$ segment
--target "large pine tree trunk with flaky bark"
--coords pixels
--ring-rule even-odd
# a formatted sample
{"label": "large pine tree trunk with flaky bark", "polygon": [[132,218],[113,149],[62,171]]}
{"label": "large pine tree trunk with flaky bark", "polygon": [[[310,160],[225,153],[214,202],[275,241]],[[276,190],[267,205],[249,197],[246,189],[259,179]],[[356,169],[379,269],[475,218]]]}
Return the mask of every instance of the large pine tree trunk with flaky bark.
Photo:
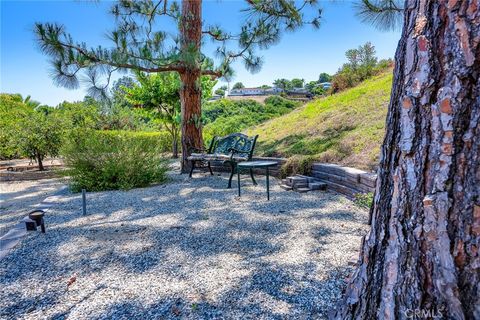
{"label": "large pine tree trunk with flaky bark", "polygon": [[335,317],[340,319],[430,319],[434,317],[448,319],[480,319],[480,58],[480,3],[476,0],[407,0],[403,32],[396,54],[394,80],[386,126],[386,134],[381,153],[381,160],[372,214],[371,230],[363,242],[358,267],[351,279]]}
{"label": "large pine tree trunk with flaky bark", "polygon": [[202,31],[202,23],[201,0],[182,0],[182,14],[180,30],[182,51],[184,64],[184,68],[180,72],[180,76],[182,83],[180,94],[181,102],[182,126],[181,131],[182,153],[182,172],[186,171],[189,165],[187,158],[194,149],[198,149],[203,147],[201,116],[201,86],[200,79],[201,75],[200,56],[200,50]]}

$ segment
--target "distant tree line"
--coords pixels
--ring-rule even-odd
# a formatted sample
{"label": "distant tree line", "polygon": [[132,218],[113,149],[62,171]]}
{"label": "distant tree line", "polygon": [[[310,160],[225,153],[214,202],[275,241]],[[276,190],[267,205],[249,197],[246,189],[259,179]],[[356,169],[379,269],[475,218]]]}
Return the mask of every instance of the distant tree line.
{"label": "distant tree line", "polygon": [[[356,48],[347,50],[345,53],[347,60],[333,76],[324,72],[320,73],[318,80],[309,81],[305,81],[305,79],[297,78],[290,79],[282,78],[277,79],[273,82],[273,86],[281,89],[285,92],[298,89],[304,89],[314,96],[335,93],[354,86],[371,77],[388,69],[393,67],[393,59],[385,59],[379,60],[376,56],[376,51],[374,46],[368,42]],[[215,94],[223,96],[227,89],[226,85],[215,90]],[[240,89],[245,88],[242,82],[238,82],[233,85],[232,89]],[[268,85],[263,85],[257,88],[265,89],[272,88]],[[324,83],[332,83],[329,85],[325,86]]]}
{"label": "distant tree line", "polygon": [[345,54],[347,60],[332,78],[332,93],[334,93],[355,86],[361,82],[389,68],[393,67],[393,61],[390,59],[384,59],[379,61],[376,55],[375,47],[369,42],[368,42],[355,49],[348,49]]}

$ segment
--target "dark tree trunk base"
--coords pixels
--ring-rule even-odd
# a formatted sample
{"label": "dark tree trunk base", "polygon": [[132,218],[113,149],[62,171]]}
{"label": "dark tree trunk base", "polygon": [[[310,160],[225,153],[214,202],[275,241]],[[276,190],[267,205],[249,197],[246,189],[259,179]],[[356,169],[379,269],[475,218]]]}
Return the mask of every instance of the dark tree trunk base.
{"label": "dark tree trunk base", "polygon": [[446,319],[480,319],[480,68],[480,15],[477,1],[407,0],[404,28],[395,59],[394,81],[388,115],[372,215],[371,228],[362,245],[359,267],[354,274],[336,316],[339,319],[407,319],[420,314],[429,319],[435,316]]}

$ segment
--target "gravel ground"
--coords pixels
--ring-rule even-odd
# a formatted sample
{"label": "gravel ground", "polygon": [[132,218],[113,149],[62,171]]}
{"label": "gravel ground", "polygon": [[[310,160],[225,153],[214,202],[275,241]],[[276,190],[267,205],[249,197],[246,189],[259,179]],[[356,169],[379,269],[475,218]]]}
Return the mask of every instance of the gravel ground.
{"label": "gravel ground", "polygon": [[0,182],[0,237],[10,230],[12,226],[24,217],[37,205],[47,197],[55,192],[61,187],[65,185],[65,182],[61,179],[41,179],[43,180],[29,181],[4,181]]}
{"label": "gravel ground", "polygon": [[81,196],[77,194],[54,196],[55,205],[47,218],[47,234],[31,233],[16,249],[0,262],[0,319],[163,319],[176,318],[199,319],[286,319],[323,319],[338,300],[351,267],[348,262],[358,255],[361,238],[367,231],[367,214],[342,196],[327,192],[294,193],[281,190],[277,181],[272,182],[271,201],[267,203],[264,182],[254,188],[245,175],[242,197],[238,199],[235,189],[226,189],[227,178],[196,173],[193,179],[172,173],[170,183],[149,188],[88,194],[88,217],[81,216]]}

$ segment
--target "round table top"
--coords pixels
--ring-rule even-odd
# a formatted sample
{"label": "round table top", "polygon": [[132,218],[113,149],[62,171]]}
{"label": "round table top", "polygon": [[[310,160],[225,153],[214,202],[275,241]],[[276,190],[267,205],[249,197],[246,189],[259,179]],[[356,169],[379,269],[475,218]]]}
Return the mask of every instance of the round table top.
{"label": "round table top", "polygon": [[275,166],[279,163],[278,162],[272,161],[247,161],[243,162],[239,162],[237,165],[241,167],[247,167],[251,168],[256,167],[268,167]]}

